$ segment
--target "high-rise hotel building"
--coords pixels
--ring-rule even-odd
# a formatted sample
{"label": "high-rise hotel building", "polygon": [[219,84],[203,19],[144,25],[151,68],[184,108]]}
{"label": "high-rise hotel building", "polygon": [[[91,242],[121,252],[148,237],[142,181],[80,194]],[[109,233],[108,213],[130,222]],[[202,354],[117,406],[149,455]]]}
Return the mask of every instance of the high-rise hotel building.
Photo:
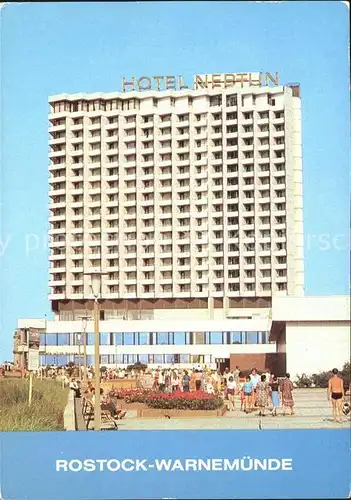
{"label": "high-rise hotel building", "polygon": [[[277,375],[316,372],[335,366],[341,367],[350,348],[349,297],[304,297],[301,114],[300,85],[281,85],[269,74],[196,75],[193,89],[186,88],[174,77],[153,77],[155,90],[149,89],[152,80],[146,77],[125,81],[120,93],[59,95],[49,98],[50,189],[50,296],[55,319],[19,320],[14,349],[16,360],[26,365],[82,363],[82,337],[87,343],[87,364],[94,364],[94,325],[91,319],[93,302],[89,272],[97,270],[104,272],[100,301],[100,365],[119,367],[141,362],[151,367],[174,365],[184,367],[205,364],[213,368],[239,365],[242,370],[270,368]],[[38,351],[30,347],[40,335]]]}
{"label": "high-rise hotel building", "polygon": [[303,296],[303,253],[301,103],[298,85],[252,86],[247,84],[228,87],[157,91],[57,95],[49,99],[50,191],[50,298],[54,310],[61,319],[73,319],[91,306],[92,294],[87,272],[97,268],[107,273],[102,282],[101,305],[103,317],[152,317],[154,309],[175,308],[206,308],[211,319],[215,308],[230,309],[233,304],[269,306],[271,297],[276,295]]}

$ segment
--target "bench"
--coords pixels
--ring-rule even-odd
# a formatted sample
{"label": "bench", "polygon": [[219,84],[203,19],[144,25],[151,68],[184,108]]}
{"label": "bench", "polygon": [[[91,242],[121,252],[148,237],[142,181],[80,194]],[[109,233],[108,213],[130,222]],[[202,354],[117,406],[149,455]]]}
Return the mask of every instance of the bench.
{"label": "bench", "polygon": [[[86,424],[86,429],[88,431],[90,422],[94,421],[94,406],[91,400],[86,398],[82,398],[82,412],[84,420]],[[114,428],[112,429],[118,430],[118,426],[115,419],[114,419],[109,411],[101,409],[101,427],[110,428]]]}

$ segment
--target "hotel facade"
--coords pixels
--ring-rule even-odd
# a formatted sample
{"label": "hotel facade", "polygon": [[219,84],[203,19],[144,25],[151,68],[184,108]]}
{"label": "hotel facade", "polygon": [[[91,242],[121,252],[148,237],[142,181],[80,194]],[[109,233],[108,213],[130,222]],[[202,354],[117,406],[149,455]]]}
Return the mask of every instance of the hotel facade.
{"label": "hotel facade", "polygon": [[[299,301],[300,307],[294,312],[303,316],[304,290],[301,100],[299,84],[279,85],[278,80],[250,73],[248,78],[223,75],[196,75],[193,89],[173,90],[171,77],[166,77],[166,90],[144,90],[149,77],[122,83],[125,92],[102,94],[62,94],[49,98],[49,174],[50,298],[54,320],[19,320],[18,329],[40,328],[40,364],[64,364],[77,358],[81,349],[82,316],[92,316],[93,298],[88,273],[95,270],[104,271],[100,299],[100,363],[107,366],[127,366],[138,361],[154,366],[206,364],[215,367],[236,363],[245,370],[254,364],[261,369],[268,367],[282,374],[289,366],[286,350],[287,328],[277,327],[280,307],[287,312]],[[87,321],[88,364],[93,364],[93,324]]]}

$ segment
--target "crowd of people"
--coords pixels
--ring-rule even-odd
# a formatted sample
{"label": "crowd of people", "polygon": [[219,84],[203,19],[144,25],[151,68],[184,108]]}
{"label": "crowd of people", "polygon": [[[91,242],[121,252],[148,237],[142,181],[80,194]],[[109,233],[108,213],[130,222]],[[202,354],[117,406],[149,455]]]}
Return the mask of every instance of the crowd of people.
{"label": "crowd of people", "polygon": [[[271,415],[276,417],[278,408],[282,406],[284,415],[288,412],[294,416],[293,384],[288,373],[281,380],[267,369],[264,373],[259,374],[255,367],[245,378],[237,365],[232,371],[228,367],[222,372],[205,367],[198,366],[190,370],[175,368],[166,368],[148,369],[144,371],[117,369],[107,369],[102,374],[102,381],[127,378],[140,380],[139,387],[142,387],[165,393],[170,393],[178,391],[187,392],[202,391],[210,394],[214,394],[222,398],[227,407],[228,411],[234,411],[236,398],[240,397],[240,410],[247,414],[259,410],[259,416],[265,416],[267,409],[271,409]],[[94,388],[91,381],[93,377],[93,370],[88,369],[88,388],[85,393],[85,397],[94,397]],[[74,377],[70,382],[70,388],[75,391],[77,398],[81,395],[80,380]],[[110,405],[115,415],[117,409],[111,406],[116,405],[108,395],[102,393],[102,406]],[[148,387],[144,386],[146,380],[150,381]]]}
{"label": "crowd of people", "polygon": [[185,392],[202,391],[212,394],[216,394],[224,399],[229,411],[235,411],[235,397],[240,396],[240,409],[247,414],[258,408],[260,416],[265,416],[267,408],[271,408],[271,415],[276,416],[278,407],[282,404],[284,416],[287,412],[294,416],[293,384],[288,373],[279,381],[277,376],[266,369],[264,373],[259,374],[255,368],[244,378],[239,366],[232,370],[227,368],[222,372],[204,367],[193,368],[192,370],[180,370],[176,368],[151,370],[153,384],[151,389],[166,392],[181,391]]}
{"label": "crowd of people", "polygon": [[[147,367],[143,370],[131,368],[107,368],[101,370],[101,382],[122,379],[138,379],[137,386],[167,393],[178,391],[187,392],[201,391],[221,397],[226,405],[229,412],[235,410],[235,400],[240,399],[240,410],[248,414],[257,410],[259,416],[265,416],[270,409],[271,416],[276,416],[278,408],[282,407],[282,414],[295,414],[293,393],[294,385],[290,379],[290,374],[286,373],[285,377],[279,378],[268,369],[260,373],[254,368],[245,376],[238,366],[231,370],[227,368],[223,371],[210,369],[210,367],[199,365],[190,369],[182,369],[174,366],[167,368],[151,368]],[[72,366],[60,367],[52,366],[50,367],[40,367],[36,373],[38,378],[49,378],[61,380],[64,386],[69,387],[75,392],[76,397],[80,397],[82,392],[80,380],[86,377],[88,384],[84,389],[84,396],[94,400],[94,389],[92,382],[94,375],[94,367],[87,367],[84,375],[84,367]],[[333,369],[332,374],[328,387],[328,399],[332,402],[333,416],[334,421],[341,422],[341,413],[350,412],[350,404],[344,402],[344,385],[337,369]],[[123,415],[122,410],[117,410],[117,404],[111,399],[109,395],[102,392],[101,397],[102,408],[109,409],[113,415]],[[3,372],[16,368],[12,366],[1,367]],[[345,411],[345,405],[349,406]]]}

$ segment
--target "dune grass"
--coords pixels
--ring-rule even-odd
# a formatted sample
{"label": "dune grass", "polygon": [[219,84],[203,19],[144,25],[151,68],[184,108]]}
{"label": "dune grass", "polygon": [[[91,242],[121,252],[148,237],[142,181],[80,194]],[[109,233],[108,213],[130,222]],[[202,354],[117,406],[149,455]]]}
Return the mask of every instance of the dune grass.
{"label": "dune grass", "polygon": [[28,405],[29,383],[29,379],[6,379],[0,379],[0,431],[55,431],[64,430],[63,414],[68,398],[68,389],[63,389],[59,383],[53,380],[33,380],[33,389],[31,406]]}

